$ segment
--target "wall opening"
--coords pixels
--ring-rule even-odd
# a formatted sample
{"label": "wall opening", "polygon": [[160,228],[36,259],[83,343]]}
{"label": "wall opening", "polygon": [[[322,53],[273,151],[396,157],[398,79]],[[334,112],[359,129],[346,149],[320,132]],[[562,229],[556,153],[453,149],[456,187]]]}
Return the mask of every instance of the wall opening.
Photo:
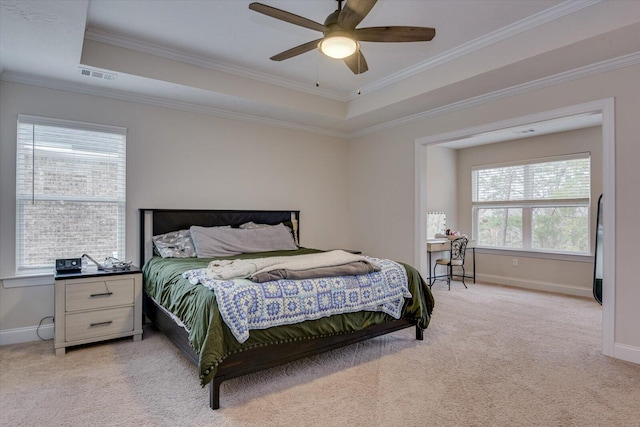
{"label": "wall opening", "polygon": [[614,102],[613,98],[605,99],[487,124],[418,139],[415,143],[415,238],[415,263],[421,273],[427,276],[426,229],[426,214],[428,205],[427,182],[427,147],[442,146],[456,147],[475,138],[490,138],[502,132],[506,129],[527,127],[541,123],[557,121],[567,117],[587,117],[601,115],[602,147],[602,171],[603,207],[607,214],[604,218],[604,226],[606,233],[602,247],[607,255],[603,268],[603,280],[606,285],[603,290],[603,354],[613,357],[615,340],[615,171],[615,151]]}

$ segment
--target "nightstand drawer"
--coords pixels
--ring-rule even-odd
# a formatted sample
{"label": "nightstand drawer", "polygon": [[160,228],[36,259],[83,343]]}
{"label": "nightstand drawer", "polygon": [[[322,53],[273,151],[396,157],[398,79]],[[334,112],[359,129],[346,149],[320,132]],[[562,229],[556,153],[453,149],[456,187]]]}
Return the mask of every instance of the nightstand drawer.
{"label": "nightstand drawer", "polygon": [[123,279],[110,280],[74,281],[66,285],[65,309],[68,312],[133,304],[135,291],[134,280],[131,276]]}
{"label": "nightstand drawer", "polygon": [[78,313],[68,314],[66,318],[66,341],[74,341],[134,331],[134,307],[119,308]]}

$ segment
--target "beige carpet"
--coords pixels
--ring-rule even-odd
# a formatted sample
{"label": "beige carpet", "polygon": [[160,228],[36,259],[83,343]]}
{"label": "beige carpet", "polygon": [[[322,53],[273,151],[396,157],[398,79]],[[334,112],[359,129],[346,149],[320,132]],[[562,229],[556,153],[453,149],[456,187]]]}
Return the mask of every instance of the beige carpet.
{"label": "beige carpet", "polygon": [[195,368],[153,327],[145,327],[144,341],[135,343],[128,339],[71,350],[63,357],[54,356],[52,341],[12,345],[0,348],[0,421],[3,426],[47,425],[226,426],[262,425],[275,426],[344,426],[640,426],[640,366],[607,358],[601,355],[601,307],[592,300],[479,284],[465,289],[456,282],[449,293],[441,284],[434,288],[437,309],[423,342],[413,340],[414,331],[409,329],[343,349],[223,383],[220,410],[212,412],[208,406],[208,390],[199,387]]}

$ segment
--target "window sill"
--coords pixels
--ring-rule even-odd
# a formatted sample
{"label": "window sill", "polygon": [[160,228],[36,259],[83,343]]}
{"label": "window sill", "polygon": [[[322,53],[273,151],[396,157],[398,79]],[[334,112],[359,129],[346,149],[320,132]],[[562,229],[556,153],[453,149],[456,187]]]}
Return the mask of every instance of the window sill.
{"label": "window sill", "polygon": [[518,249],[507,249],[501,248],[499,249],[479,246],[475,248],[477,253],[507,256],[514,256],[526,258],[533,258],[565,261],[578,262],[593,262],[594,260],[593,255],[589,254],[579,254],[557,253],[530,251]]}
{"label": "window sill", "polygon": [[39,286],[54,285],[54,273],[34,273],[32,274],[28,274],[11,277],[6,277],[0,279],[4,288],[15,288],[24,287]]}

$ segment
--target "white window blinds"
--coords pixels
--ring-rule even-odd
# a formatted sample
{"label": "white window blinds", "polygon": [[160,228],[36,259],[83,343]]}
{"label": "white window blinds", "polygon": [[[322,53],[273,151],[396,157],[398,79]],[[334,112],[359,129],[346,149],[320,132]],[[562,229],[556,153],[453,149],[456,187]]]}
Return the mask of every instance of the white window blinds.
{"label": "white window blinds", "polygon": [[477,204],[515,201],[521,204],[534,203],[538,204],[542,201],[590,199],[590,160],[588,152],[569,156],[564,156],[560,159],[552,159],[544,161],[535,161],[514,165],[495,167],[488,166],[475,167],[472,172],[472,202]]}
{"label": "white window blinds", "polygon": [[108,256],[125,257],[126,145],[126,128],[99,125],[20,115],[18,119],[16,172],[16,211],[17,241],[16,253],[17,271],[52,268],[55,258],[79,257],[85,252],[97,259]]}

